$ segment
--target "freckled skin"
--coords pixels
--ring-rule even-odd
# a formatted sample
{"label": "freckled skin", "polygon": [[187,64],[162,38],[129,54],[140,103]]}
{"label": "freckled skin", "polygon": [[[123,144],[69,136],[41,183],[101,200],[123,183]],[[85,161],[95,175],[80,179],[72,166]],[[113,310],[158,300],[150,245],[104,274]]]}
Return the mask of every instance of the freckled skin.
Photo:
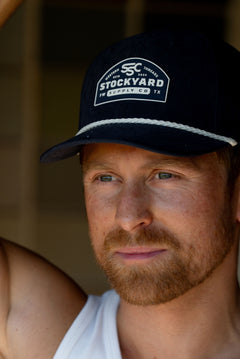
{"label": "freckled skin", "polygon": [[[164,302],[182,294],[187,290],[205,280],[224,258],[232,246],[234,235],[232,208],[226,199],[226,174],[223,166],[218,163],[216,153],[192,158],[179,158],[151,152],[127,146],[102,144],[100,145],[87,145],[84,150],[84,160],[83,164],[86,205],[92,242],[98,261],[112,281],[113,285],[125,299],[137,304],[142,303],[147,304]],[[108,265],[104,249],[107,234],[114,230],[121,230],[134,237],[142,231],[159,229],[167,231],[167,235],[176,237],[181,246],[179,251],[168,250],[168,258],[152,260],[152,276],[146,276],[147,293],[152,293],[147,283],[151,282],[156,283],[155,293],[161,288],[161,298],[155,295],[155,299],[143,299],[146,294],[139,288],[146,273],[139,276],[139,286],[136,275],[136,268],[142,269],[141,264],[135,265],[133,280],[129,283],[129,277],[130,272],[128,263],[121,264],[115,257]],[[176,293],[164,294],[164,288],[160,284],[171,283],[171,277],[175,276],[175,282]],[[118,283],[121,279],[120,275],[115,279],[114,270],[122,275],[122,282],[128,281],[125,287],[118,287]],[[176,276],[179,272],[184,272],[182,277]],[[172,267],[172,274],[166,276]],[[159,281],[156,282],[159,270]]]}

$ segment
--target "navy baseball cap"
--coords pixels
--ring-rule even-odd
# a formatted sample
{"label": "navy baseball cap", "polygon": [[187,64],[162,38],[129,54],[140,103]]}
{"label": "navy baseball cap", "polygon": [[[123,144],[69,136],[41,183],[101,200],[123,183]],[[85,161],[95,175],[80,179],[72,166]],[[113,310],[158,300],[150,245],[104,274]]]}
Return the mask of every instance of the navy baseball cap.
{"label": "navy baseball cap", "polygon": [[236,146],[240,139],[240,100],[239,96],[240,76],[240,56],[237,50],[223,41],[209,38],[202,34],[185,31],[164,30],[140,34],[123,40],[113,45],[101,53],[94,61],[87,72],[82,89],[79,129],[75,136],[47,150],[41,157],[41,162],[52,162],[76,155],[84,144],[97,143],[110,143],[125,144],[160,153],[178,156],[193,156],[215,151],[226,146]]}

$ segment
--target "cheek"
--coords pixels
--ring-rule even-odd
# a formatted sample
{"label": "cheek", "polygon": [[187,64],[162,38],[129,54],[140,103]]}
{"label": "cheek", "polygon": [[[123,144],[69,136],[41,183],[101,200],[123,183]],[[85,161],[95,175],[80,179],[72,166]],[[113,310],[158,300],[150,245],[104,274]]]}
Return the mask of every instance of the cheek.
{"label": "cheek", "polygon": [[[166,214],[166,218],[170,218],[176,215],[182,217],[187,217],[194,212],[196,212],[199,207],[200,203],[198,198],[189,191],[188,190],[184,191],[176,191],[172,190],[165,193],[161,193],[160,195],[156,195],[152,196],[152,207],[155,213],[160,215],[164,218]],[[203,206],[203,203],[200,205]]]}
{"label": "cheek", "polygon": [[102,199],[101,196],[97,195],[94,193],[85,193],[85,202],[88,220],[90,235],[91,235],[91,239],[94,243],[94,241],[105,237],[108,232],[114,217],[114,210],[111,201],[106,200],[106,198]]}
{"label": "cheek", "polygon": [[191,191],[191,189],[185,189],[181,191],[172,191],[172,194],[161,195],[161,198],[155,196],[153,200],[155,217],[158,221],[167,227],[172,228],[175,233],[185,237],[186,235],[190,238],[197,233],[201,237],[206,235],[206,231],[212,231],[217,220],[219,214],[222,210],[222,201],[223,195],[218,194],[216,195],[214,190],[210,191],[205,188],[199,188],[199,191]]}

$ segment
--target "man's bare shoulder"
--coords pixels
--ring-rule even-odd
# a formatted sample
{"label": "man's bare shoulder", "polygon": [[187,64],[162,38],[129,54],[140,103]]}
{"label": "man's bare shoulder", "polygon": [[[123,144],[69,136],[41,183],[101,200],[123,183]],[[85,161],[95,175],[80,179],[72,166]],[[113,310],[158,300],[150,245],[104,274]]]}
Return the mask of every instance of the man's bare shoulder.
{"label": "man's bare shoulder", "polygon": [[0,308],[0,320],[2,320],[0,326],[0,358],[6,359],[31,358],[52,358],[61,340],[75,318],[86,302],[86,294],[70,278],[61,271],[41,257],[34,253],[8,241],[0,239],[0,293],[1,297]]}

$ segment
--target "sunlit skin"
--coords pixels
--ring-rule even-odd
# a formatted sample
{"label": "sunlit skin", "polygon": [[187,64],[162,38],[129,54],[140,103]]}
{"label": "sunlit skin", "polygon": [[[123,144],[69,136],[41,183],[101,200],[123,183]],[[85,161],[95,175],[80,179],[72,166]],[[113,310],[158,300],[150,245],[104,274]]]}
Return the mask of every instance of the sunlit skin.
{"label": "sunlit skin", "polygon": [[[184,326],[188,321],[190,314],[198,318],[197,324],[201,325],[202,318],[209,317],[215,312],[223,313],[225,308],[230,312],[235,311],[237,285],[236,274],[237,242],[239,231],[239,200],[238,189],[230,200],[226,187],[227,177],[225,168],[214,153],[192,158],[182,158],[155,153],[128,146],[113,144],[93,144],[84,147],[83,164],[85,198],[92,244],[100,265],[105,266],[106,253],[110,253],[113,270],[121,273],[114,284],[118,292],[117,282],[120,277],[123,283],[131,273],[135,272],[144,279],[144,275],[153,278],[156,272],[168,274],[169,286],[175,273],[170,270],[175,262],[179,262],[191,285],[188,289],[184,282],[180,293],[174,287],[170,297],[168,289],[162,289],[164,295],[156,296],[156,288],[138,289],[139,285],[134,288],[120,286],[121,303],[118,315],[118,322],[123,358],[148,358],[149,353],[158,359],[157,345],[161,347],[163,353],[166,345],[165,358],[191,358],[191,350],[184,352],[183,338],[181,339],[182,351],[175,352],[175,347],[169,350],[167,336],[174,320],[173,311],[178,309],[181,302],[181,316],[185,310],[185,320],[175,322],[174,331],[184,333]],[[204,331],[204,339],[201,331],[201,340],[205,342],[205,347],[212,344],[209,337],[213,330],[222,326],[215,317]],[[199,300],[203,293],[206,297],[204,310],[207,314],[202,317],[203,307],[190,308],[192,304]],[[211,308],[213,291],[209,286],[210,281],[219,302],[219,308]],[[196,338],[190,343],[197,348],[198,358],[209,358],[201,355],[202,342],[198,347]],[[148,322],[148,328],[154,328],[154,332],[149,331],[149,337],[140,340],[141,329],[143,334]],[[170,313],[163,308],[171,308],[171,321],[166,319]],[[161,322],[156,315],[156,311],[161,310]],[[139,341],[136,347],[137,338],[136,325],[139,329]],[[230,330],[229,326],[224,323],[223,332]],[[215,349],[211,352],[209,347],[210,358],[218,357],[213,355]],[[233,348],[239,354],[238,344]],[[140,297],[139,301],[134,302],[134,297]],[[164,340],[160,342],[157,332]],[[146,339],[149,344],[147,353]],[[147,308],[141,309],[141,304]]]}
{"label": "sunlit skin", "polygon": [[[226,173],[224,167],[219,165],[216,155],[207,155],[196,158],[180,158],[168,156],[126,146],[116,145],[93,145],[85,147],[84,155],[84,180],[86,199],[90,230],[93,246],[99,262],[103,267],[114,286],[125,299],[137,304],[156,304],[170,300],[203,281],[222,260],[230,249],[233,242],[234,234],[232,211],[226,192]],[[154,290],[162,294],[159,298],[151,292],[154,281],[158,285]],[[145,288],[153,300],[143,298],[146,294],[140,295]],[[167,290],[174,286],[174,292],[164,295]],[[124,287],[117,286],[123,280]],[[156,282],[158,277],[159,272],[160,282]]]}

